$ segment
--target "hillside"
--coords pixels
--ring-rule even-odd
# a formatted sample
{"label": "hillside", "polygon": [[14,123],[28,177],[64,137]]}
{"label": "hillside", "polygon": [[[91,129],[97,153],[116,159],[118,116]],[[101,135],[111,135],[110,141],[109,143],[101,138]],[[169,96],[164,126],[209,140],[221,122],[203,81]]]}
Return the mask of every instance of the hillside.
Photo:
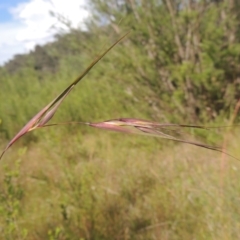
{"label": "hillside", "polygon": [[[36,48],[28,54],[16,56],[0,69],[0,144],[1,150],[26,122],[62,91],[102,52],[130,29],[130,34],[104,57],[68,96],[58,110],[51,123],[74,121],[94,122],[127,117],[146,119],[161,123],[175,123],[214,126],[239,124],[238,106],[240,83],[240,6],[238,1],[178,1],[126,1],[112,1],[90,0],[94,18],[88,22],[88,32],[70,28],[68,33],[59,33],[53,42]],[[196,239],[239,239],[239,161],[221,153],[164,140],[105,131],[75,124],[45,128],[34,131],[23,137],[7,151],[0,164],[0,228],[0,239],[51,239],[65,240],[84,239],[88,240],[141,239],[191,240]],[[167,132],[208,144],[224,146],[227,152],[239,159],[239,126],[232,128],[193,129],[188,132],[163,129]]]}

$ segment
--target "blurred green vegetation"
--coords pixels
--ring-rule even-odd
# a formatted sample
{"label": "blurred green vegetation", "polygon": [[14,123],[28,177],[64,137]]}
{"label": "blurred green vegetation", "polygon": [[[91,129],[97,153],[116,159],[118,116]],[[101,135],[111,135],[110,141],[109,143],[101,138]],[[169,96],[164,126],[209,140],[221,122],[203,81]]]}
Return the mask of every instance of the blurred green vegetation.
{"label": "blurred green vegetation", "polygon": [[[120,135],[116,133],[99,132],[95,130],[85,135],[80,134],[64,137],[57,132],[50,138],[48,132],[42,133],[42,141],[32,144],[27,148],[20,148],[19,153],[12,148],[5,156],[0,169],[1,182],[0,197],[0,224],[1,228],[0,235],[1,239],[65,239],[107,239],[197,239],[238,239],[240,230],[240,211],[239,207],[240,191],[239,161],[227,158],[218,153],[187,145],[172,146],[164,149],[160,149],[161,142],[155,139],[136,136]],[[240,140],[238,136],[231,135],[228,151],[236,156],[240,154],[238,144]],[[15,159],[19,160],[14,168]]]}
{"label": "blurred green vegetation", "polygon": [[[239,96],[240,66],[240,6],[238,0],[206,1],[177,1],[167,0],[163,1],[91,0],[90,5],[93,17],[87,24],[89,31],[70,29],[69,33],[59,33],[56,37],[56,41],[39,47],[27,55],[18,55],[0,68],[0,144],[2,148],[30,118],[55,97],[77,77],[99,53],[130,29],[130,35],[101,60],[66,99],[60,107],[52,122],[78,121],[94,122],[122,117],[142,118],[162,122],[209,125],[215,126],[238,122],[239,117],[234,113]],[[77,125],[67,125],[38,130],[26,135],[9,150],[4,157],[0,170],[0,239],[57,239],[61,240],[164,239],[239,239],[240,226],[239,193],[239,163],[220,154],[190,146],[167,144],[158,139],[112,133]],[[192,131],[199,137],[210,143],[218,143],[223,139],[234,156],[240,155],[238,148],[239,138],[236,130],[234,135],[224,130],[217,129],[210,131]]]}

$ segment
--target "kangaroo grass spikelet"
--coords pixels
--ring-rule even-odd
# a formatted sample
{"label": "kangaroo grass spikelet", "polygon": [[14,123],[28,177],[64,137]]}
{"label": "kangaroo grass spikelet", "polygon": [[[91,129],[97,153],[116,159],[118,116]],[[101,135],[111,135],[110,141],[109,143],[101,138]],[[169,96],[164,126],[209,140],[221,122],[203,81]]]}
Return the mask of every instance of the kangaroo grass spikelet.
{"label": "kangaroo grass spikelet", "polygon": [[[178,124],[164,123],[163,124],[155,122],[140,119],[130,118],[121,118],[115,119],[96,123],[84,122],[69,122],[50,124],[42,127],[47,127],[60,125],[73,124],[82,124],[90,126],[96,128],[118,132],[143,135],[168,139],[173,141],[180,142],[196,146],[223,153],[237,160],[239,159],[224,151],[221,146],[212,146],[193,141],[191,141],[170,135],[169,133],[174,134],[179,133],[179,130],[186,128],[195,128],[199,129],[208,130],[212,128],[218,128],[216,127],[210,127],[195,125]],[[229,126],[220,126],[220,128],[225,127],[231,127]]]}
{"label": "kangaroo grass spikelet", "polygon": [[32,118],[13,138],[8,144],[0,156],[0,160],[6,151],[21,137],[27,133],[36,129],[46,127],[62,125],[71,124],[82,124],[90,126],[95,128],[99,128],[112,131],[119,132],[134,134],[139,134],[143,135],[163,138],[178,142],[186,143],[211,150],[220,152],[225,154],[235,159],[239,160],[239,159],[225,152],[221,147],[217,146],[212,146],[200,143],[179,137],[174,136],[179,130],[187,128],[194,128],[206,130],[213,128],[229,127],[231,126],[209,127],[194,125],[179,124],[163,123],[163,124],[155,122],[132,118],[126,118],[114,119],[96,123],[84,122],[67,122],[50,124],[46,125],[54,115],[58,108],[62,102],[77,84],[106,54],[124,38],[130,33],[128,32],[120,38],[105,51],[100,55],[88,66],[84,72],[59,95]]}
{"label": "kangaroo grass spikelet", "polygon": [[21,137],[26,134],[26,133],[36,129],[36,128],[43,127],[54,115],[56,111],[62,102],[79,81],[85,77],[88,72],[115,46],[131,32],[129,31],[120,38],[105,51],[94,59],[90,65],[86,68],[84,72],[80,75],[60,94],[51,102],[40,111],[18,132],[8,144],[0,156],[0,160],[2,158],[4,154],[8,149],[10,147]]}

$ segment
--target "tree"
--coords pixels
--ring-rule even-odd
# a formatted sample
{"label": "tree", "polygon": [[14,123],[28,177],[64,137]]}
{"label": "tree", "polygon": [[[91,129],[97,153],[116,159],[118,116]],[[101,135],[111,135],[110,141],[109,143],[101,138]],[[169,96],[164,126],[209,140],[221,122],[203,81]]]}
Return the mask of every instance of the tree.
{"label": "tree", "polygon": [[[91,8],[95,18],[89,24],[89,29],[94,30],[99,37],[99,23],[105,22],[105,32],[109,34],[113,30],[118,34],[128,29],[133,29],[129,41],[124,44],[114,60],[110,62],[112,69],[114,66],[116,77],[120,74],[122,79],[130,79],[131,81],[126,80],[128,87],[132,86],[135,97],[146,101],[153,107],[155,116],[170,119],[179,119],[187,118],[191,121],[209,120],[230,112],[239,96],[239,85],[240,69],[239,65],[240,55],[239,15],[240,11],[239,2],[231,0],[216,1],[178,0],[180,1],[166,0],[162,1],[156,0],[146,1],[142,0],[126,0],[116,1],[90,0]],[[108,74],[109,65],[106,65],[105,73]],[[120,25],[118,19],[122,19]],[[141,88],[141,92],[146,94],[139,94]]]}

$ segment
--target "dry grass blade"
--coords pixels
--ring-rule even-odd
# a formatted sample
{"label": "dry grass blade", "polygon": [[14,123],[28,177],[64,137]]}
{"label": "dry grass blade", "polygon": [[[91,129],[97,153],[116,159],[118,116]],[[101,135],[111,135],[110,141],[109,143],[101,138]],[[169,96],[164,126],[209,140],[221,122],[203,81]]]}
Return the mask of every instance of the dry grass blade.
{"label": "dry grass blade", "polygon": [[[187,128],[191,129],[192,128],[200,129],[204,130],[208,130],[212,128],[216,128],[218,127],[213,127],[194,125],[179,124],[163,123],[159,123],[140,119],[130,118],[121,118],[117,119],[114,119],[96,123],[82,122],[69,122],[57,123],[41,126],[44,127],[57,126],[61,125],[76,124],[81,124],[90,126],[96,128],[118,132],[133,134],[137,134],[149,136],[162,138],[178,142],[190,144],[199,147],[223,153],[237,160],[239,159],[226,152],[219,146],[212,146],[182,138],[174,136],[176,133],[179,133],[179,129],[183,130]],[[217,128],[229,127],[231,126],[220,126]],[[169,132],[172,134],[175,134],[170,136]]]}
{"label": "dry grass blade", "polygon": [[17,140],[28,132],[40,127],[43,127],[54,115],[56,111],[62,102],[65,98],[79,81],[97,64],[106,54],[124,38],[130,33],[128,32],[120,38],[105,51],[100,55],[96,57],[90,65],[86,68],[84,72],[80,75],[60,94],[51,102],[40,111],[22,128],[13,138],[8,144],[0,156],[0,160],[2,158],[4,154]]}
{"label": "dry grass blade", "polygon": [[88,126],[89,125],[96,128],[100,128],[113,131],[129,133],[134,134],[138,134],[162,138],[171,140],[173,141],[185,143],[193,145],[211,150],[217,151],[225,154],[237,160],[239,160],[239,159],[222,150],[223,149],[219,146],[212,146],[196,142],[178,138],[167,133],[165,133],[166,129],[169,130],[168,128],[176,127],[181,128],[192,128],[205,129],[209,129],[210,127],[199,126],[195,125],[170,124],[166,123],[162,124],[154,122],[137,119],[131,118],[122,118],[118,119],[110,120],[104,122],[96,123],[88,123]]}

